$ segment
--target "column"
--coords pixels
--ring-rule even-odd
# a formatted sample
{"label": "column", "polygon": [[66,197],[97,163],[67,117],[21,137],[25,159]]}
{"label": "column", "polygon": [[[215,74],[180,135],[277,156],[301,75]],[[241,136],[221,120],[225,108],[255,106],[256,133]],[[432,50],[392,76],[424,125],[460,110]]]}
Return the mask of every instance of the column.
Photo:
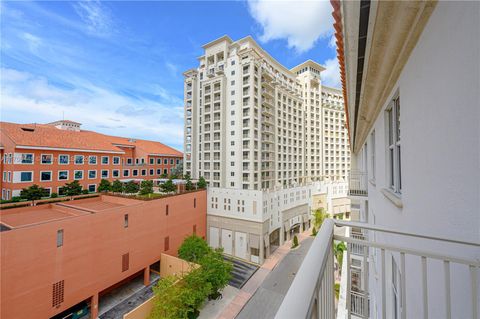
{"label": "column", "polygon": [[93,319],[97,319],[98,317],[98,304],[99,300],[98,293],[97,293],[91,297],[90,304],[90,314],[91,312],[90,318]]}
{"label": "column", "polygon": [[149,267],[145,267],[147,268],[144,268],[144,285],[146,286],[150,285],[150,271]]}

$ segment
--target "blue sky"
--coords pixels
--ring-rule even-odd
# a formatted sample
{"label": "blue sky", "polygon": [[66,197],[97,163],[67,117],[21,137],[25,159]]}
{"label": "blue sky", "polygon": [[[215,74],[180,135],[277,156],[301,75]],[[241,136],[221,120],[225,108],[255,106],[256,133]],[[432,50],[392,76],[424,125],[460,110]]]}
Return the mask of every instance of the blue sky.
{"label": "blue sky", "polygon": [[323,81],[328,85],[339,87],[338,66],[333,38],[331,8],[328,1],[253,1],[236,1],[191,2],[181,1],[158,2],[120,1],[105,2],[93,1],[71,2],[1,2],[1,101],[0,120],[23,123],[44,123],[64,118],[84,123],[82,128],[115,135],[158,140],[181,150],[183,141],[183,71],[198,66],[196,58],[202,54],[202,45],[227,33],[234,41],[250,34],[278,61],[288,67],[292,67],[308,59],[312,59],[326,66]]}

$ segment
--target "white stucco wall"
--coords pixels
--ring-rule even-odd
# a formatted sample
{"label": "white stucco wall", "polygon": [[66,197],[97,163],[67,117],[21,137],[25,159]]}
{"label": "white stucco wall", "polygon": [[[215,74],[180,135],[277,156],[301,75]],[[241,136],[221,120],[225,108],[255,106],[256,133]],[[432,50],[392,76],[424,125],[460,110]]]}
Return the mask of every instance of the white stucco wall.
{"label": "white stucco wall", "polygon": [[[401,110],[400,120],[401,134],[402,190],[401,201],[404,208],[397,208],[380,190],[387,187],[387,139],[384,112],[380,113],[374,124],[375,136],[376,179],[374,184],[369,184],[368,196],[369,222],[416,233],[475,242],[480,242],[480,50],[480,4],[476,2],[439,2],[401,74],[397,84],[391,95],[399,91]],[[452,312],[458,318],[471,318],[470,279],[467,267],[451,267],[451,280]],[[468,248],[417,240],[413,241],[379,234],[376,239],[391,244],[425,250],[433,250],[444,254],[480,260],[480,250],[474,247]],[[429,318],[445,318],[443,268],[441,263],[429,262]],[[408,258],[406,271],[407,287],[407,318],[422,313],[420,258]],[[375,299],[381,298],[380,281],[371,267],[370,276],[372,295],[371,314],[374,319]],[[391,300],[391,276],[387,271],[387,300]],[[387,254],[386,270],[390,270],[392,256]],[[375,268],[379,271],[380,253]],[[369,175],[373,174],[369,165]],[[387,317],[391,314],[387,308]]]}

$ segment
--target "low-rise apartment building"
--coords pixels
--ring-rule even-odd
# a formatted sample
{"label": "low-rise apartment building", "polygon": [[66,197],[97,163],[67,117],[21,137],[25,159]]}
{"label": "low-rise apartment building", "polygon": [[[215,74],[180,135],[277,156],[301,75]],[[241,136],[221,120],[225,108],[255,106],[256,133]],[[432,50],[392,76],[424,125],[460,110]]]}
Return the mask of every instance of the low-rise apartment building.
{"label": "low-rise apartment building", "polygon": [[89,304],[91,318],[97,318],[99,309],[107,292],[133,278],[144,275],[144,285],[150,284],[150,268],[158,270],[161,254],[177,255],[177,250],[185,238],[193,234],[205,238],[206,234],[206,190],[201,190],[147,201],[103,195],[92,198],[21,208],[15,208],[0,211],[0,272],[1,278],[0,317],[6,319],[29,318],[50,318],[80,304]]}
{"label": "low-rise apartment building", "polygon": [[67,183],[77,180],[86,189],[90,192],[96,192],[100,179],[106,179],[112,181],[117,179],[125,181],[131,180],[158,179],[163,174],[169,175],[183,160],[183,153],[158,142],[138,139],[110,136],[95,132],[81,129],[81,124],[73,121],[63,120],[47,124],[21,124],[0,122],[0,137],[2,145],[1,182],[2,198],[7,200],[19,195],[22,188],[37,184],[52,193],[62,194],[61,188]]}

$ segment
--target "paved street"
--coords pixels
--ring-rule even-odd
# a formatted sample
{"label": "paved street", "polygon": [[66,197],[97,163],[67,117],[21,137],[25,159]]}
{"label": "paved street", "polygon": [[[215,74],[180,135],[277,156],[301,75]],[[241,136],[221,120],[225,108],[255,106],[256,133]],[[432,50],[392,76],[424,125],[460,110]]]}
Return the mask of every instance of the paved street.
{"label": "paved street", "polygon": [[261,285],[240,312],[236,318],[240,319],[261,318],[274,318],[274,317],[296,274],[305,256],[313,241],[313,236],[305,239],[301,242],[301,246],[297,249],[289,252],[279,263],[265,279]]}

